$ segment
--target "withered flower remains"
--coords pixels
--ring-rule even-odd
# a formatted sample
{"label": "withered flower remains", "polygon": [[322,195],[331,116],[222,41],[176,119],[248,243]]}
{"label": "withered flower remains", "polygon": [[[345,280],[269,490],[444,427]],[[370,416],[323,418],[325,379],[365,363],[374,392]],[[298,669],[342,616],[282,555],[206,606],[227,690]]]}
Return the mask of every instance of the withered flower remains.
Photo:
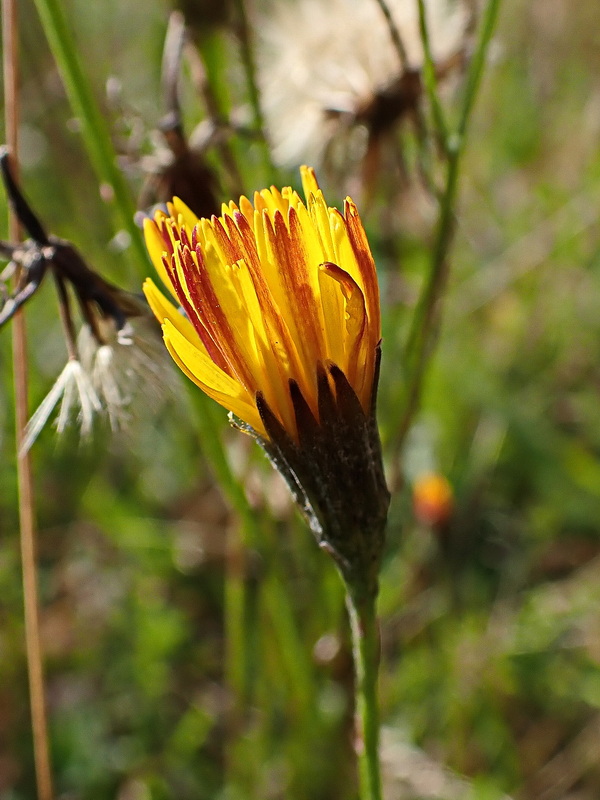
{"label": "withered flower remains", "polygon": [[301,169],[306,204],[292,188],[264,190],[255,194],[253,204],[245,197],[222,208],[222,216],[199,220],[178,198],[144,226],[147,245],[157,271],[185,314],[168,301],[150,279],[145,283],[146,296],[163,329],[166,346],[181,370],[211,397],[234,414],[238,427],[256,437],[287,482],[321,545],[331,552],[347,582],[375,593],[389,496],[384,480],[375,412],[381,334],[378,284],[374,262],[357,209],[347,197],[343,213],[327,206],[312,169]]}
{"label": "withered flower remains", "polygon": [[[105,279],[89,265],[77,249],[68,241],[48,233],[24,196],[11,171],[7,147],[0,147],[0,174],[10,205],[29,238],[22,242],[0,241],[0,260],[8,260],[8,265],[0,274],[0,329],[35,295],[47,276],[52,275],[57,289],[60,314],[65,336],[68,361],[49,392],[29,421],[20,446],[22,451],[28,450],[58,404],[57,431],[62,432],[75,415],[83,436],[89,435],[96,415],[107,415],[112,429],[118,429],[127,418],[134,394],[147,397],[161,383],[156,380],[161,368],[160,351],[156,350],[153,318],[143,298],[124,290]],[[74,296],[84,319],[79,337],[71,305]]]}

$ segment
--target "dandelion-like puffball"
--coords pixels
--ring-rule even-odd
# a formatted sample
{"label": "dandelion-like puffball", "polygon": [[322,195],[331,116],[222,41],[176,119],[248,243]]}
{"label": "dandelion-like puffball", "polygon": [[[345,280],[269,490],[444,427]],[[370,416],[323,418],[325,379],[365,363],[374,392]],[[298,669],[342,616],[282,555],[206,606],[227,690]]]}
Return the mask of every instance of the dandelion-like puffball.
{"label": "dandelion-like puffball", "polygon": [[[302,163],[312,163],[316,168],[326,163],[334,138],[371,98],[384,91],[407,70],[418,70],[423,64],[423,49],[419,31],[418,11],[416,0],[388,0],[388,6],[406,52],[406,65],[402,64],[383,13],[376,0],[299,0],[293,3],[272,3],[258,25],[261,37],[259,54],[260,80],[263,107],[276,162],[293,168]],[[442,63],[463,48],[469,16],[462,0],[425,0],[433,58],[436,63]],[[352,138],[345,137],[343,159],[353,161],[361,159],[366,147],[366,132],[355,130]]]}

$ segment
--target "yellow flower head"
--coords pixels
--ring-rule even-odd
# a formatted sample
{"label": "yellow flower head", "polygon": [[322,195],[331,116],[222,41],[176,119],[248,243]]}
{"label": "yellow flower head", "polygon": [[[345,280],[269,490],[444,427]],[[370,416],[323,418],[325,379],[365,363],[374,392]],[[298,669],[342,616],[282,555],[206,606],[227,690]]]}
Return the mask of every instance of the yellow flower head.
{"label": "yellow flower head", "polygon": [[145,224],[146,243],[156,268],[184,315],[148,280],[145,285],[146,296],[162,327],[167,348],[184,373],[210,396],[238,417],[240,427],[258,438],[267,455],[286,480],[320,545],[332,553],[348,585],[375,593],[389,499],[383,471],[380,444],[374,414],[381,334],[378,288],[374,263],[356,207],[346,198],[343,214],[327,206],[311,168],[301,168],[306,203],[290,188],[264,190],[254,195],[254,205],[246,198],[223,207],[220,218],[198,219],[178,198]]}
{"label": "yellow flower head", "polygon": [[221,216],[200,220],[177,198],[145,224],[146,243],[157,272],[185,312],[185,316],[147,279],[144,288],[149,304],[162,325],[166,347],[183,372],[211,397],[268,440],[264,405],[293,441],[298,441],[297,403],[292,399],[300,393],[317,422],[322,414],[319,409],[319,375],[327,374],[331,393],[338,391],[333,374],[341,372],[356,395],[365,415],[370,417],[375,389],[380,325],[379,294],[375,267],[358,211],[348,197],[343,212],[327,207],[313,170],[304,166],[301,171],[306,203],[289,187],[255,192],[253,204],[245,197],[222,208]]}

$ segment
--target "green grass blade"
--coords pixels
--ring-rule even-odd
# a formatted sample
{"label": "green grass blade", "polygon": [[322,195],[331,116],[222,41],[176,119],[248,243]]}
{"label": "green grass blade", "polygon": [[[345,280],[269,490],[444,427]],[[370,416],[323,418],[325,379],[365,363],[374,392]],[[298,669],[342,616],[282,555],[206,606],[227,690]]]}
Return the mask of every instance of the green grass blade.
{"label": "green grass blade", "polygon": [[47,39],[59,70],[70,102],[74,112],[81,122],[84,142],[100,182],[110,187],[114,200],[114,211],[119,223],[129,234],[134,257],[138,265],[137,272],[140,276],[147,273],[148,258],[141,234],[134,221],[135,206],[124,178],[117,165],[108,125],[97,104],[89,82],[83,70],[73,37],[59,0],[34,0]]}

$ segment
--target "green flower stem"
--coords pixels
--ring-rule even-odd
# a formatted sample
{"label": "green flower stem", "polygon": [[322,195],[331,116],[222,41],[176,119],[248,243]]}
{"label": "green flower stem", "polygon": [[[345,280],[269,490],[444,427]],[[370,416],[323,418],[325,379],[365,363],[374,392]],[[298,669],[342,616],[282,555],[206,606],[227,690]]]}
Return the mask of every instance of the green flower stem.
{"label": "green flower stem", "polygon": [[47,39],[60,72],[72,107],[82,126],[82,135],[92,163],[100,182],[110,187],[114,202],[114,206],[122,226],[129,234],[135,258],[138,263],[140,274],[147,274],[148,256],[139,230],[134,221],[135,206],[125,180],[118,167],[108,125],[99,108],[90,85],[84,73],[60,0],[34,0]]}
{"label": "green flower stem", "polygon": [[357,596],[349,589],[347,604],[350,618],[356,678],[355,690],[356,702],[356,733],[359,759],[360,800],[381,800],[382,796],[379,754],[379,717],[377,685],[379,662],[379,632],[376,614],[376,597],[371,594],[361,594]]}

